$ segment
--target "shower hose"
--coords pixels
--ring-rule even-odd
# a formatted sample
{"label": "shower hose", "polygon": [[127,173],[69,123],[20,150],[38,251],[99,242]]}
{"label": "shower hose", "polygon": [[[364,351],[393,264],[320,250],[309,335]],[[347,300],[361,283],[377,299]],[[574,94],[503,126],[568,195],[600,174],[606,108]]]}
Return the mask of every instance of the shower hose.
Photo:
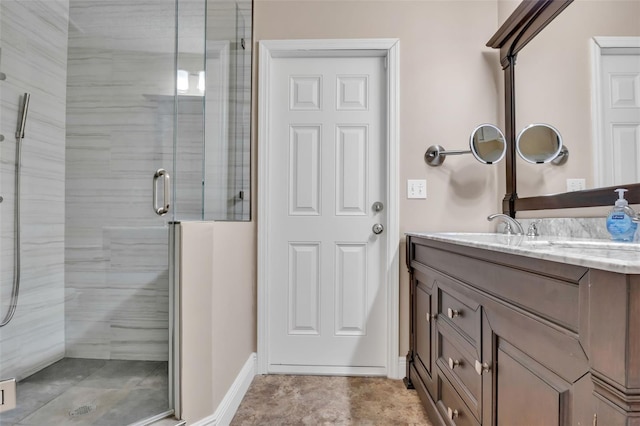
{"label": "shower hose", "polygon": [[16,145],[15,152],[16,156],[15,173],[15,198],[14,227],[15,231],[14,246],[14,276],[9,309],[3,320],[0,323],[0,327],[7,325],[12,319],[15,313],[18,303],[20,280],[20,259],[21,255],[20,242],[21,238],[20,233],[20,187],[22,141],[24,137],[24,130],[27,114],[30,95],[26,92],[23,97],[22,110],[18,124],[18,128],[16,134]]}

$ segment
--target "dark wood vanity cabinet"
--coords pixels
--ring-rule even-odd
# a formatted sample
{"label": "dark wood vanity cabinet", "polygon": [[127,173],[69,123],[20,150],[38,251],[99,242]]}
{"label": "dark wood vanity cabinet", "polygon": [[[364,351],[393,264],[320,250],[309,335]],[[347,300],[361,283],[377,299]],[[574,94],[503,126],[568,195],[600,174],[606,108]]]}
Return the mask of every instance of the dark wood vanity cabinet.
{"label": "dark wood vanity cabinet", "polygon": [[626,275],[465,246],[413,236],[407,236],[407,261],[411,276],[411,305],[410,350],[407,356],[407,385],[416,388],[434,424],[527,426],[532,425],[640,425],[640,280],[637,275]]}

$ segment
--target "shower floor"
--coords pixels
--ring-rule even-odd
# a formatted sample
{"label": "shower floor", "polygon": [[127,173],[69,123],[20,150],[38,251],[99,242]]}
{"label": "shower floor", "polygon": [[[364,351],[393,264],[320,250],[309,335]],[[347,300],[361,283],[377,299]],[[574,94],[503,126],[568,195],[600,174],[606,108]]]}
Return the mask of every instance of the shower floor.
{"label": "shower floor", "polygon": [[0,414],[0,426],[87,425],[103,426],[126,425],[168,410],[168,363],[157,361],[136,361],[65,358],[19,382],[17,386],[17,397],[18,405],[16,409]]}

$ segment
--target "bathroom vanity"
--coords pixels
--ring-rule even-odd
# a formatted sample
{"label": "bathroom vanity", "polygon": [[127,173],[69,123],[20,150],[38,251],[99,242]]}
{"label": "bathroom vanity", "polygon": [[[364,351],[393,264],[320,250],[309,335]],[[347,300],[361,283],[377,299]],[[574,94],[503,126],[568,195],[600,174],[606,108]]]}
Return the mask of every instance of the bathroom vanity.
{"label": "bathroom vanity", "polygon": [[640,425],[640,246],[628,244],[599,244],[584,240],[531,238],[498,234],[412,233],[407,236],[407,264],[410,274],[410,348],[407,358],[406,385],[416,389],[434,424],[480,425]]}

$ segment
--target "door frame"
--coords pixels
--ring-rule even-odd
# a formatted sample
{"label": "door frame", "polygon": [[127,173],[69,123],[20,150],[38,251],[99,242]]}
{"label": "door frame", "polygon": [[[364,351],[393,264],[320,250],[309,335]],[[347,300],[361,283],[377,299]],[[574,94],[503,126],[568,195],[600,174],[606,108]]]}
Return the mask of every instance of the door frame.
{"label": "door frame", "polygon": [[258,221],[257,320],[257,374],[268,374],[268,325],[269,315],[267,301],[270,285],[269,278],[270,256],[267,248],[270,235],[269,203],[271,198],[268,193],[269,183],[268,173],[270,146],[269,136],[271,71],[273,58],[299,58],[330,54],[334,57],[380,56],[385,58],[387,87],[386,124],[386,155],[387,217],[384,225],[387,233],[386,270],[382,285],[387,289],[387,314],[388,318],[387,345],[387,374],[389,378],[400,379],[399,354],[399,152],[399,39],[320,39],[316,40],[264,40],[259,42],[258,107]]}
{"label": "door frame", "polygon": [[591,124],[592,128],[592,154],[593,174],[594,188],[612,185],[604,183],[603,169],[604,167],[603,144],[605,128],[604,127],[604,117],[602,93],[602,56],[609,50],[640,50],[640,36],[597,36],[590,39],[591,49],[591,94],[592,116]]}

